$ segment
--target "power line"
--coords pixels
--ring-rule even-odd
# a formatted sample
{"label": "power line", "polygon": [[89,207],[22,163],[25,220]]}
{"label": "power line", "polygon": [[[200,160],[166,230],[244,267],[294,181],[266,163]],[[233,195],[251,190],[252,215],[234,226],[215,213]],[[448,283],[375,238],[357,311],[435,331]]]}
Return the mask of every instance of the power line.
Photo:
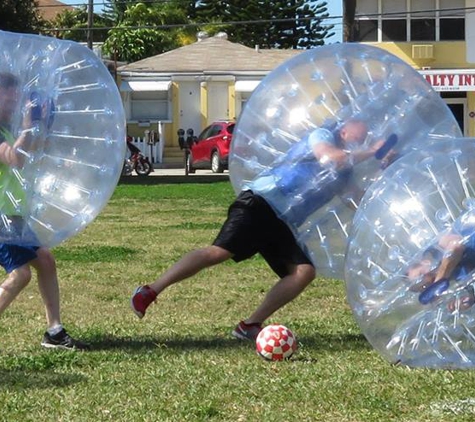
{"label": "power line", "polygon": [[[281,23],[297,21],[309,21],[318,19],[323,20],[323,18],[313,17],[300,17],[298,18],[263,19],[258,20],[236,21],[212,22],[198,22],[178,24],[147,25],[125,26],[105,26],[90,28],[93,30],[105,30],[118,29],[122,30],[145,29],[163,29],[184,28],[202,26],[229,26],[242,25],[266,23]],[[55,31],[82,30],[88,30],[88,28],[47,28],[48,30]]]}
{"label": "power line", "polygon": [[[194,22],[178,24],[146,25],[124,26],[109,26],[78,28],[79,27],[69,28],[45,28],[46,30],[62,32],[72,30],[81,30],[85,31],[90,30],[94,31],[118,29],[123,30],[152,29],[162,29],[185,28],[204,26],[227,26],[246,25],[268,23],[281,23],[297,21],[304,21],[319,20],[323,21],[336,20],[340,20],[344,17],[341,14],[334,16],[325,16],[301,17],[274,19],[261,19],[242,21],[201,22]],[[436,9],[431,9],[409,12],[371,13],[355,15],[355,19],[366,18],[386,18],[406,16],[409,14],[421,17],[425,14],[430,14],[438,12],[450,13],[465,12],[475,10],[475,7],[466,7],[462,8]],[[142,0],[141,3],[150,3],[157,4],[170,2],[170,0]],[[340,22],[324,24],[327,26],[342,26]],[[122,4],[131,4],[129,1],[116,2]],[[93,4],[109,4],[104,2],[100,3]],[[48,5],[38,7],[52,7]],[[84,4],[78,4],[84,6]]]}

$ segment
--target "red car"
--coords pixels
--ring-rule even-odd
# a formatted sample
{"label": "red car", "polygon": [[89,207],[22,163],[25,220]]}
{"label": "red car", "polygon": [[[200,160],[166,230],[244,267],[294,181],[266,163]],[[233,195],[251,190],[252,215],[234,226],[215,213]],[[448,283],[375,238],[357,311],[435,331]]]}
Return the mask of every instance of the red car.
{"label": "red car", "polygon": [[221,173],[228,168],[228,158],[231,141],[235,123],[231,121],[221,121],[213,123],[202,131],[198,137],[194,139],[186,162],[188,173],[194,173],[196,169],[210,169],[215,173]]}

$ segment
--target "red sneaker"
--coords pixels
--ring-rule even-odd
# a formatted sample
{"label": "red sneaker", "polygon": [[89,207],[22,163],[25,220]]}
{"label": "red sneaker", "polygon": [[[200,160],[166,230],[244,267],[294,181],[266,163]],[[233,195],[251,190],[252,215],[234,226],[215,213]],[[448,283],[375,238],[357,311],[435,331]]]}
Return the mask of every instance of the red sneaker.
{"label": "red sneaker", "polygon": [[157,294],[147,285],[143,285],[145,286],[140,286],[136,288],[132,296],[130,301],[131,307],[134,312],[139,318],[143,318],[145,314],[146,310],[151,303],[155,301]]}
{"label": "red sneaker", "polygon": [[242,340],[246,340],[255,341],[259,333],[262,329],[261,324],[257,323],[247,324],[243,321],[240,321],[231,334],[235,337]]}

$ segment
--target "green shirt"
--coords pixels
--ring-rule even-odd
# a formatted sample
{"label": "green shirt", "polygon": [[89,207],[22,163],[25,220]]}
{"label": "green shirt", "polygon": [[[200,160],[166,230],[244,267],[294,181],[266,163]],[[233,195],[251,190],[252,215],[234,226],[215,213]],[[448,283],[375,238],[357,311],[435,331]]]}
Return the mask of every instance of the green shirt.
{"label": "green shirt", "polygon": [[[0,162],[0,213],[9,216],[15,216],[22,215],[23,213],[26,202],[26,194],[21,175],[18,169],[13,168],[6,164]],[[0,126],[0,143],[6,142],[12,146],[14,145],[15,139],[11,132],[7,129]]]}

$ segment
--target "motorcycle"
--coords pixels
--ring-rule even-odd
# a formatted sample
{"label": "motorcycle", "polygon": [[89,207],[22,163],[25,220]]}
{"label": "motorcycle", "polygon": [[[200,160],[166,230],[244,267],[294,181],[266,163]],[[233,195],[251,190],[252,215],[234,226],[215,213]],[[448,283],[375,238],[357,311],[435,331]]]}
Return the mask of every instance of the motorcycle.
{"label": "motorcycle", "polygon": [[152,171],[153,173],[153,168],[148,158],[144,156],[141,152],[134,153],[130,158],[126,158],[122,171],[122,176],[131,176],[134,170],[138,176],[148,176]]}

